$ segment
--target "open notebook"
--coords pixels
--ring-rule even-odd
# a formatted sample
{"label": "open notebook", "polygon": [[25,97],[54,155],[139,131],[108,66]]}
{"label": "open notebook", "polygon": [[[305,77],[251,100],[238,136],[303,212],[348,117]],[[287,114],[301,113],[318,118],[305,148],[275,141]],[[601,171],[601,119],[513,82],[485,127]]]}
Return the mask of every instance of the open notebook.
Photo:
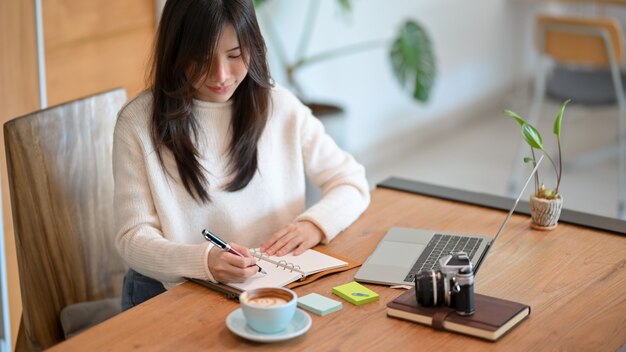
{"label": "open notebook", "polygon": [[227,285],[242,291],[248,290],[260,287],[285,286],[293,282],[304,279],[310,275],[320,272],[348,266],[347,262],[312,249],[310,249],[297,256],[290,253],[281,257],[275,256],[269,256],[262,252],[258,249],[250,249],[251,255],[258,259],[258,265],[262,267],[267,274],[258,273],[249,279],[244,283],[228,283]]}
{"label": "open notebook", "polygon": [[329,252],[326,246],[318,245],[313,249],[309,249],[297,257],[290,254],[280,257],[263,255],[256,249],[249,250],[258,260],[257,264],[262,267],[267,274],[258,273],[244,283],[237,284],[231,283],[226,284],[191,278],[189,280],[203,286],[224,294],[231,299],[238,300],[239,294],[243,291],[261,287],[275,286],[293,288],[310,283],[327,275],[352,269],[358,267],[361,263]]}

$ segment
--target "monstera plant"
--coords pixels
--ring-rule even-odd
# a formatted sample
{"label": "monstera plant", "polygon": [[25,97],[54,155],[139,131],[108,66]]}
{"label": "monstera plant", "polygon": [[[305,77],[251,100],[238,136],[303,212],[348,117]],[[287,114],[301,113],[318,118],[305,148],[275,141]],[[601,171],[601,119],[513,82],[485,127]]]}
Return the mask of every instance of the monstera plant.
{"label": "monstera plant", "polygon": [[[283,68],[288,82],[292,89],[306,102],[306,95],[296,76],[297,71],[303,67],[337,57],[385,46],[389,46],[389,57],[395,76],[402,87],[410,92],[414,100],[425,103],[429,98],[430,92],[435,80],[436,70],[435,59],[431,40],[423,27],[413,20],[406,20],[399,28],[394,38],[389,40],[366,41],[359,43],[351,43],[328,51],[306,55],[310,39],[316,23],[320,0],[309,0],[307,18],[304,23],[297,51],[295,56],[288,56],[284,46],[280,41],[279,32],[272,21],[266,21],[266,37],[272,43]],[[349,12],[352,7],[351,0],[336,0],[343,12]],[[272,0],[255,0],[255,5],[259,9]],[[287,57],[295,57],[291,62]]]}

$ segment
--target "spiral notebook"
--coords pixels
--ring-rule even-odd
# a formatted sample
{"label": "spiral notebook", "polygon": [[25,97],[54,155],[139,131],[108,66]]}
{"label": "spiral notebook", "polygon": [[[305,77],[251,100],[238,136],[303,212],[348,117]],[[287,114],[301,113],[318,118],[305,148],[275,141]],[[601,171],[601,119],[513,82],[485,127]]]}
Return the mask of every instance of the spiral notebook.
{"label": "spiral notebook", "polygon": [[290,253],[281,257],[268,255],[260,252],[258,248],[249,250],[252,255],[259,260],[257,264],[262,267],[267,274],[258,273],[243,283],[214,283],[207,281],[192,279],[190,280],[202,285],[226,294],[232,298],[236,298],[239,292],[261,287],[281,287],[286,286],[291,288],[311,282],[323,276],[336,272],[348,270],[359,266],[360,264],[351,260],[328,253],[324,253],[320,250],[310,249],[297,256]]}
{"label": "spiral notebook", "polygon": [[258,273],[244,283],[229,283],[228,285],[243,291],[259,287],[286,286],[292,282],[304,279],[308,276],[323,271],[333,269],[349,265],[348,263],[336,258],[314,250],[310,249],[297,256],[290,253],[281,257],[275,256],[269,256],[258,249],[251,249],[250,254],[258,259],[257,264],[265,270],[267,274]]}

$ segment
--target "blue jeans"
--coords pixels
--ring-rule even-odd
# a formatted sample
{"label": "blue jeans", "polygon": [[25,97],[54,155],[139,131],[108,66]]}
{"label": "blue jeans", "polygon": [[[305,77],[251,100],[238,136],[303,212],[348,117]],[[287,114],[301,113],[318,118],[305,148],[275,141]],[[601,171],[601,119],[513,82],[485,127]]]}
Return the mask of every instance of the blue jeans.
{"label": "blue jeans", "polygon": [[143,275],[131,269],[130,268],[124,278],[122,294],[122,312],[144,302],[166,291],[162,283],[158,281]]}

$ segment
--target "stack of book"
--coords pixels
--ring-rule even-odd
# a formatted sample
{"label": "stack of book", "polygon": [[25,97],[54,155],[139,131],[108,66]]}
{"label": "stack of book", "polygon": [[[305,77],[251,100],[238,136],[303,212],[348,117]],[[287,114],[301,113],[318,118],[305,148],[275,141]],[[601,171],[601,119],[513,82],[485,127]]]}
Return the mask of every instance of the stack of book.
{"label": "stack of book", "polygon": [[530,314],[530,307],[523,304],[475,293],[475,313],[470,316],[460,316],[451,308],[445,306],[433,307],[418,306],[415,294],[416,289],[412,288],[387,304],[387,316],[398,318],[431,326],[437,329],[451,331],[481,338],[491,341],[495,341],[509,331]]}

